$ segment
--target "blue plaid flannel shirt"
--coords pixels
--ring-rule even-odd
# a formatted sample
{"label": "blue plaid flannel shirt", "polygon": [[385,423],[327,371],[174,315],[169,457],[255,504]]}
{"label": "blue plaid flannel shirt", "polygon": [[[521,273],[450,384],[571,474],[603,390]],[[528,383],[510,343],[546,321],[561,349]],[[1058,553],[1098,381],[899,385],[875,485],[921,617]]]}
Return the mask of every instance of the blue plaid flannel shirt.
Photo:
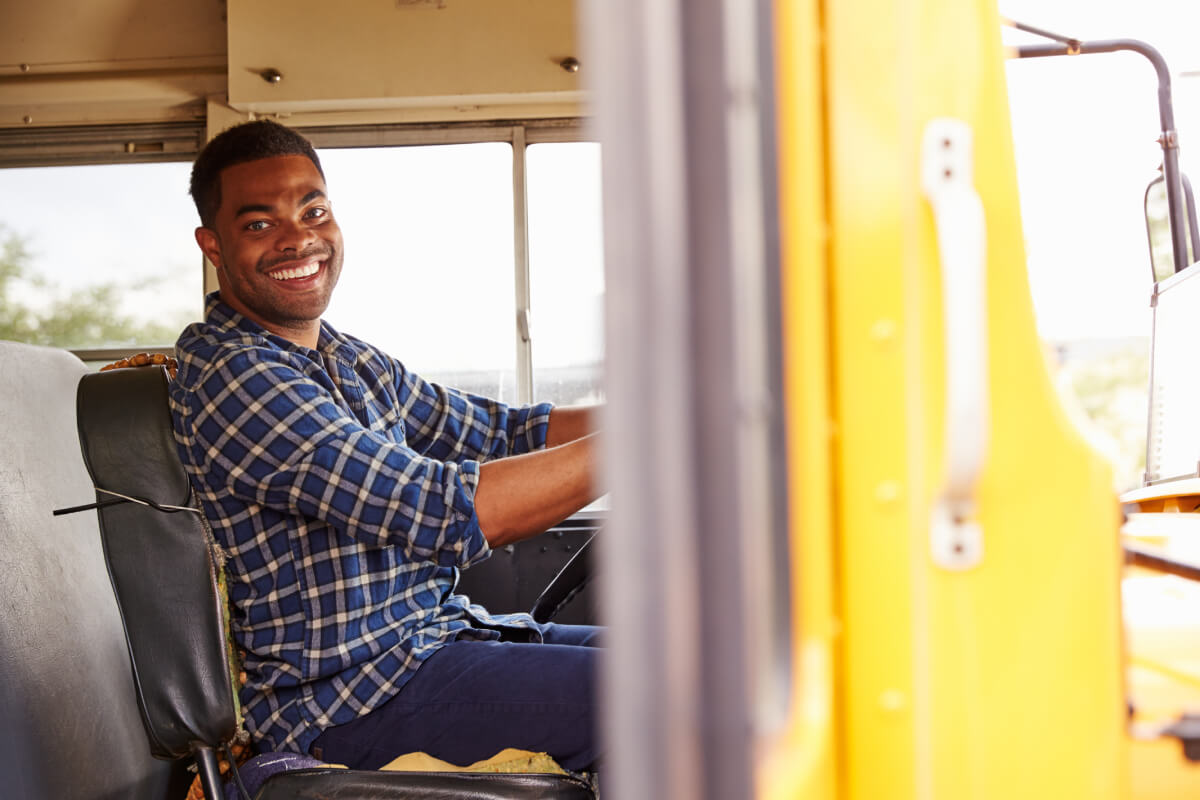
{"label": "blue plaid flannel shirt", "polygon": [[170,390],[177,447],[217,540],[226,553],[235,641],[244,652],[248,682],[241,692],[248,727],[264,749],[306,751],[324,728],[353,720],[395,695],[428,656],[455,638],[494,639],[500,634],[489,626],[537,629],[528,615],[493,615],[454,592],[459,570],[490,555],[473,507],[480,461],[544,447],[550,405],[516,408],[428,383],[380,351],[322,322],[317,350],[294,345],[233,311],[214,294],[208,298],[206,321],[186,328],[177,343],[178,375]]}

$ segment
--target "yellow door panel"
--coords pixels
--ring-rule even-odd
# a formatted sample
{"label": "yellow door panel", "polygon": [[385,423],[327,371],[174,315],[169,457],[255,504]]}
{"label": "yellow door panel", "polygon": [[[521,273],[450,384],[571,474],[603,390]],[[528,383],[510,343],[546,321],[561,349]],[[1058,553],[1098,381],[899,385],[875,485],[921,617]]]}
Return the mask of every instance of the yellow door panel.
{"label": "yellow door panel", "polygon": [[[844,712],[844,797],[856,798],[1124,797],[1127,785],[1119,597],[1118,509],[1107,468],[1084,444],[1058,408],[1037,340],[1026,278],[997,13],[988,0],[915,0],[891,3],[826,3],[829,200],[837,540],[844,673],[840,682]],[[975,495],[974,521],[982,532],[981,561],[962,570],[936,564],[930,539],[933,511],[952,475],[947,474],[946,346],[964,333],[945,326],[943,259],[930,203],[920,186],[922,136],[930,122],[940,117],[965,122],[973,145],[971,185],[982,202],[986,253],[986,455]]]}

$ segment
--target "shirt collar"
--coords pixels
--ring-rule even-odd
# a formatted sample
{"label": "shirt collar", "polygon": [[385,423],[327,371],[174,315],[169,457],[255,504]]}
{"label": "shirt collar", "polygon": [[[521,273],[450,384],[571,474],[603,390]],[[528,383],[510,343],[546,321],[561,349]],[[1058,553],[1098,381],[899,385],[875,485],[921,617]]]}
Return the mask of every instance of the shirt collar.
{"label": "shirt collar", "polygon": [[[310,349],[296,344],[285,338],[272,333],[253,320],[239,313],[221,299],[218,291],[206,295],[205,320],[223,331],[236,331],[266,337],[282,348],[301,353],[310,353]],[[351,362],[355,360],[354,349],[345,338],[331,325],[323,319],[320,322],[316,351],[340,357]]]}

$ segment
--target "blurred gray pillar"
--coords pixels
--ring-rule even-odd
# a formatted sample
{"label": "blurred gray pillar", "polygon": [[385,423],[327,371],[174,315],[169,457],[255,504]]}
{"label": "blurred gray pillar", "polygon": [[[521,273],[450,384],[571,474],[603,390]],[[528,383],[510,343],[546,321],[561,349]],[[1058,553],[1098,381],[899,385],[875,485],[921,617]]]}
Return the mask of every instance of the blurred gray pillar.
{"label": "blurred gray pillar", "polygon": [[765,1],[740,0],[589,0],[583,20],[584,70],[593,92],[595,121],[602,145],[607,285],[606,474],[614,508],[601,545],[602,613],[610,628],[604,679],[606,753],[603,793],[619,799],[739,800],[753,796],[751,749],[754,729],[770,722],[771,664],[770,640],[778,633],[772,590],[780,520],[782,443],[775,400],[778,384],[773,181],[764,181],[763,157],[773,158],[769,144],[771,88]]}

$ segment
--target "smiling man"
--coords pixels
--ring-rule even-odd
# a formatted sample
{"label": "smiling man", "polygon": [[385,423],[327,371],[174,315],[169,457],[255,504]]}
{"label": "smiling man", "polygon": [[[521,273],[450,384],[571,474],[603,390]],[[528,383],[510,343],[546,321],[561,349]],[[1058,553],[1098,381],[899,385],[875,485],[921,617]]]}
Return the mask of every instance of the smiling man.
{"label": "smiling man", "polygon": [[195,162],[190,189],[202,221],[195,240],[216,270],[220,290],[208,298],[205,321],[186,328],[176,345],[180,369],[170,393],[178,449],[216,538],[228,558],[232,624],[248,678],[242,694],[247,726],[263,750],[291,750],[360,768],[375,768],[406,752],[421,751],[462,765],[511,747],[548,752],[569,769],[587,769],[596,759],[594,692],[597,630],[587,626],[539,625],[526,614],[494,615],[454,593],[458,570],[487,557],[491,548],[538,534],[595,499],[593,411],[585,408],[514,407],[426,382],[389,355],[321,321],[343,266],[343,244],[317,154],[304,137],[274,122],[258,121],[234,127],[212,140]]}
{"label": "smiling man", "polygon": [[230,165],[223,170],[215,187],[219,192],[216,205],[195,235],[201,250],[217,270],[222,298],[231,308],[275,333],[310,348],[316,348],[320,317],[328,304],[342,268],[342,240],[340,230],[332,215],[322,175],[315,162],[302,155],[285,155]]}

